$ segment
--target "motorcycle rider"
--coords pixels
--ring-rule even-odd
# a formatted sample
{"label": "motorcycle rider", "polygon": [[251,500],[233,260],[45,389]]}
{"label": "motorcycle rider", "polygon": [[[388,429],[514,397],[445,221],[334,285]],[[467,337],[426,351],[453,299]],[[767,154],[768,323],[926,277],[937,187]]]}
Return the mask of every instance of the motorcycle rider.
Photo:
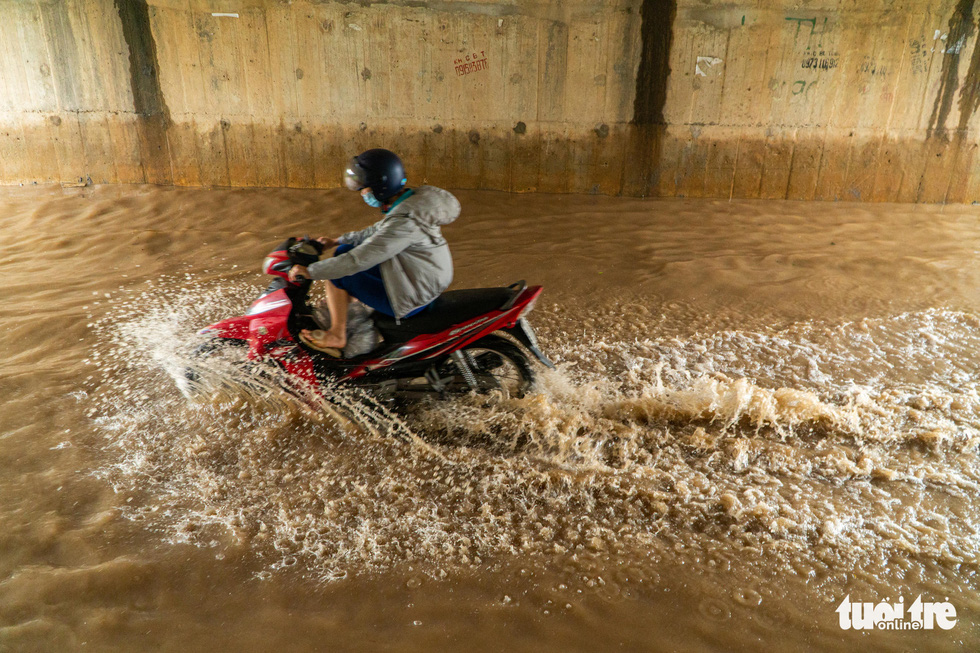
{"label": "motorcycle rider", "polygon": [[318,240],[328,247],[337,246],[333,256],[304,267],[296,265],[289,272],[290,281],[302,277],[330,281],[326,285],[327,304],[331,315],[331,328],[318,338],[309,330],[301,330],[300,337],[308,346],[338,357],[346,342],[347,307],[351,296],[378,311],[398,319],[410,317],[423,310],[450,285],[453,275],[452,256],[439,228],[454,221],[460,214],[460,203],[450,192],[431,186],[408,189],[403,163],[396,154],[386,149],[374,148],[352,158],[344,173],[345,187],[359,192],[367,205],[381,210],[383,218],[367,228],[346,233],[336,238],[325,237]]}

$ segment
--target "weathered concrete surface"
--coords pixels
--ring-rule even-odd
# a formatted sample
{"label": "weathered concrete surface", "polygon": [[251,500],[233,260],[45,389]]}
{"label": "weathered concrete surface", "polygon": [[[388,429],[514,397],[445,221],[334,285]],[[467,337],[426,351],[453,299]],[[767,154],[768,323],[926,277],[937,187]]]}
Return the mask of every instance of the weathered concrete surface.
{"label": "weathered concrete surface", "polygon": [[975,0],[759,1],[734,5],[688,0],[605,0],[598,2],[497,1],[285,2],[261,0],[0,0],[0,182],[52,181],[143,182],[189,185],[330,187],[339,184],[339,170],[351,153],[376,144],[397,149],[406,159],[412,180],[458,187],[638,195],[946,202],[980,201],[980,166],[976,160],[980,117],[980,53]]}

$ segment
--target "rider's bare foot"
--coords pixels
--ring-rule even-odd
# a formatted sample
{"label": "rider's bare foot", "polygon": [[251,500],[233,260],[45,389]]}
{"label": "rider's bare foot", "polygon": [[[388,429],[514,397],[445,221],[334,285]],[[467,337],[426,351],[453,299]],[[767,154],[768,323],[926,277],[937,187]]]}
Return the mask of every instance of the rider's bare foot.
{"label": "rider's bare foot", "polygon": [[325,349],[330,348],[342,350],[346,344],[346,334],[341,335],[318,329],[313,331],[307,330],[302,330],[301,333],[307,340],[318,348]]}

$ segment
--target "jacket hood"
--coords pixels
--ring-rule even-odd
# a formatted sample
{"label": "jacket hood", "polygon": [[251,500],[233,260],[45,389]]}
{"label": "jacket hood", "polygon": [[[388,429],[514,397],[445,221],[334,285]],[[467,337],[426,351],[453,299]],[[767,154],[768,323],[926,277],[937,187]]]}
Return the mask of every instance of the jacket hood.
{"label": "jacket hood", "polygon": [[423,225],[442,226],[451,223],[460,216],[461,206],[457,198],[448,191],[432,186],[422,186],[413,190],[413,194],[399,203],[387,213],[385,217],[407,215]]}

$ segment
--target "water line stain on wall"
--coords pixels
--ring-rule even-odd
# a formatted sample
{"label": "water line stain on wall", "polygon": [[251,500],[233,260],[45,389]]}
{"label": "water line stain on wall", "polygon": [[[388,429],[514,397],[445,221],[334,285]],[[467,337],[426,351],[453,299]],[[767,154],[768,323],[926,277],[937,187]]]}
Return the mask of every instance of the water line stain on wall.
{"label": "water line stain on wall", "polygon": [[[954,94],[959,85],[958,74],[961,50],[965,42],[975,31],[972,14],[975,0],[960,0],[948,22],[949,29],[942,63],[941,84],[936,96],[928,128],[928,138],[935,135],[946,136],[946,122],[952,107]],[[961,116],[961,130],[965,125],[962,114]]]}
{"label": "water line stain on wall", "polygon": [[632,125],[634,134],[632,159],[624,170],[624,193],[645,195],[658,187],[659,166],[666,127],[664,109],[667,99],[667,87],[671,71],[670,60],[674,23],[677,11],[677,0],[643,0],[641,8],[641,55],[636,78]]}
{"label": "water line stain on wall", "polygon": [[160,83],[156,44],[151,28],[148,3],[144,0],[113,0],[120,18],[123,37],[128,48],[129,60],[130,82],[135,112],[138,116],[140,145],[144,153],[143,162],[144,174],[148,181],[157,179],[172,180],[170,154],[166,133],[171,123],[170,113]]}
{"label": "water line stain on wall", "polygon": [[[808,9],[791,0],[768,0],[752,10],[734,3],[706,6],[703,0],[604,0],[599,3],[411,0],[328,2],[324,0],[258,1],[215,33],[210,7],[159,0],[5,0],[0,42],[8,55],[0,63],[0,184],[48,181],[198,185],[331,187],[350,151],[387,143],[401,151],[422,180],[455,188],[692,197],[943,202],[980,201],[980,167],[973,166],[980,120],[979,0],[911,0],[900,9],[888,0],[867,0],[860,8]],[[467,52],[485,52],[490,65],[475,75],[456,75],[453,64]],[[704,62],[724,57],[724,63],[707,68]]]}
{"label": "water line stain on wall", "polygon": [[[960,93],[960,99],[959,103],[960,115],[959,128],[960,132],[965,132],[968,127],[968,123],[970,119],[980,106],[980,48],[975,45]],[[973,3],[971,2],[971,11]]]}
{"label": "water line stain on wall", "polygon": [[146,0],[115,0],[115,5],[119,14],[124,38],[128,48],[130,67],[131,88],[136,113],[143,116],[163,115],[169,122],[169,112],[160,83],[155,41],[151,30],[148,7]]}
{"label": "water line stain on wall", "polygon": [[667,96],[667,85],[670,74],[670,53],[672,41],[672,28],[676,16],[677,6],[676,0],[643,0],[641,11],[641,28],[642,50],[636,81],[633,123],[638,125],[665,124],[663,112]]}

